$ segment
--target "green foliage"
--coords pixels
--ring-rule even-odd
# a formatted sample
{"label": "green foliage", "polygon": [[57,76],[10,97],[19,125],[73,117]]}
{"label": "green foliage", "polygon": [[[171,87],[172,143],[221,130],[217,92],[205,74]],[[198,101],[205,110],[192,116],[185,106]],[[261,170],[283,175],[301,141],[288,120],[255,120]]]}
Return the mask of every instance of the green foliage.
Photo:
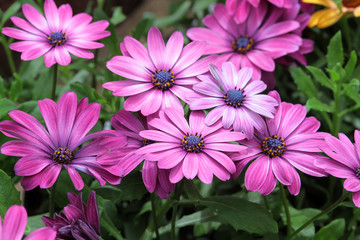
{"label": "green foliage", "polygon": [[0,216],[5,216],[5,214],[9,207],[13,205],[20,205],[20,192],[16,190],[16,189],[11,179],[4,171],[0,169]]}
{"label": "green foliage", "polygon": [[345,220],[342,218],[334,220],[327,225],[321,228],[315,235],[314,240],[336,240],[341,239],[342,235],[343,236],[345,228]]}
{"label": "green foliage", "polygon": [[343,48],[341,32],[340,31],[336,33],[331,40],[328,46],[328,51],[326,57],[327,55],[328,68],[332,69],[337,63],[341,63],[339,64],[343,65],[344,59],[343,52]]}

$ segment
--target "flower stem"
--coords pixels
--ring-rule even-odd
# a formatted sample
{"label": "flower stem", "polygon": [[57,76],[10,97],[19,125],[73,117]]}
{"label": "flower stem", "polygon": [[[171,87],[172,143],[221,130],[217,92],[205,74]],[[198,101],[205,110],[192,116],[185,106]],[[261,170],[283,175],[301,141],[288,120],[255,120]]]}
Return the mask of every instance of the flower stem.
{"label": "flower stem", "polygon": [[346,192],[335,202],[327,208],[323,210],[323,211],[316,215],[301,226],[295,231],[287,238],[288,240],[294,237],[295,236],[310,224],[322,216],[332,211],[340,205],[346,198],[350,196],[351,192]]}
{"label": "flower stem", "polygon": [[151,196],[151,200],[152,212],[153,220],[155,228],[156,238],[158,240],[160,240],[160,235],[158,229],[158,224],[156,210],[155,197],[156,197],[155,193],[152,193]]}
{"label": "flower stem", "polygon": [[54,71],[53,74],[53,80],[52,93],[52,97],[50,97],[54,100],[56,100],[55,98],[56,92],[57,80],[58,66],[59,65],[55,64],[53,70]]}
{"label": "flower stem", "polygon": [[290,236],[292,228],[291,225],[291,216],[290,214],[287,200],[285,190],[282,184],[280,184],[280,187],[282,198],[283,203],[285,211],[287,222],[287,235]]}
{"label": "flower stem", "polygon": [[[178,204],[176,203],[174,203],[173,207],[171,223],[171,240],[175,240],[176,239],[175,232],[176,229],[175,228],[176,219],[178,207]],[[180,197],[183,187],[183,181],[181,181],[176,187],[174,195],[174,199],[177,201],[179,201]]]}
{"label": "flower stem", "polygon": [[[94,69],[95,71],[97,66],[98,54],[99,50],[97,49],[95,50],[94,59]],[[97,86],[96,81],[96,75],[97,74],[93,73],[92,80],[92,86],[96,91],[96,84]]]}
{"label": "flower stem", "polygon": [[4,35],[1,35],[1,39],[0,39],[6,53],[8,61],[10,68],[11,71],[13,75],[16,73],[16,69],[15,65],[11,51],[9,47],[8,41],[6,40]]}
{"label": "flower stem", "polygon": [[271,213],[271,209],[268,201],[267,196],[263,196],[263,198],[264,204],[268,212]]}
{"label": "flower stem", "polygon": [[54,212],[55,206],[55,200],[56,184],[58,182],[55,182],[52,187],[50,191],[50,195],[49,198],[50,196],[49,211],[49,217],[53,218],[54,214],[55,210]]}

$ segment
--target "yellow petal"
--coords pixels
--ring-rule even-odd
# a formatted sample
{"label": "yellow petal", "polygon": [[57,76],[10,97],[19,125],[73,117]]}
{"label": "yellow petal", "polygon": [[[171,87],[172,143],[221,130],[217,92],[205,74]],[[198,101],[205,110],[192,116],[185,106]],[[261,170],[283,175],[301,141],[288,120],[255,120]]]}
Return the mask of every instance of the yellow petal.
{"label": "yellow petal", "polygon": [[358,7],[356,7],[353,11],[354,16],[356,17],[360,17],[360,6]]}
{"label": "yellow petal", "polygon": [[320,21],[320,20],[330,13],[331,9],[323,9],[318,11],[313,14],[312,15],[310,20],[308,24],[308,27],[311,28],[317,25]]}
{"label": "yellow petal", "polygon": [[337,9],[332,9],[332,11],[328,11],[330,12],[324,16],[323,17],[318,23],[317,26],[319,28],[325,28],[330,26],[337,22],[344,14],[345,13],[339,13],[341,12]]}
{"label": "yellow petal", "polygon": [[332,8],[336,7],[336,4],[331,0],[303,0],[304,3],[308,3],[313,4],[322,5],[327,7]]}

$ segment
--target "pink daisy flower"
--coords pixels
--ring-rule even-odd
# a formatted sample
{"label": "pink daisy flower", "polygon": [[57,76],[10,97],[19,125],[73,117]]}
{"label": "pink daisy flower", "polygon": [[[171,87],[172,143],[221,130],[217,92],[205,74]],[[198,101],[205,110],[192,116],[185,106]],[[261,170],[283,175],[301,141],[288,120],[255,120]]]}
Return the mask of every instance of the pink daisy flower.
{"label": "pink daisy flower", "polygon": [[[225,7],[226,5],[226,10],[232,15],[234,16],[234,19],[236,23],[242,23],[248,18],[250,10],[252,7],[256,8],[258,7],[260,2],[266,0],[226,0]],[[268,0],[268,2],[274,4],[276,7],[281,8],[285,8],[289,9],[295,6],[298,2],[298,0]]]}
{"label": "pink daisy flower", "polygon": [[27,3],[22,6],[23,13],[27,21],[21,18],[15,16],[11,17],[12,22],[21,29],[9,27],[4,27],[1,32],[10,37],[17,39],[22,41],[13,43],[9,46],[11,50],[21,52],[21,59],[25,61],[32,60],[44,55],[45,66],[50,67],[56,63],[63,65],[68,65],[71,61],[70,53],[78,57],[90,59],[94,57],[94,54],[86,49],[94,49],[104,47],[102,43],[94,42],[110,35],[110,31],[105,31],[110,22],[104,20],[91,23],[92,17],[84,12],[73,16],[72,7],[68,4],[63,4],[58,8],[53,0],[45,0],[44,7],[45,17],[35,8]]}
{"label": "pink daisy flower", "polygon": [[245,166],[251,161],[254,160],[249,166],[245,174],[245,185],[248,190],[253,192],[256,191],[263,195],[267,195],[271,193],[276,186],[277,180],[282,184],[287,186],[291,194],[296,195],[299,193],[301,184],[299,175],[295,169],[297,169],[312,176],[320,177],[325,176],[324,170],[314,165],[315,159],[326,158],[319,154],[320,150],[319,147],[325,144],[323,140],[329,133],[316,132],[320,126],[320,122],[315,117],[306,117],[306,107],[299,105],[295,105],[285,102],[281,102],[280,95],[275,91],[268,93],[278,100],[279,105],[277,111],[273,119],[266,119],[267,128],[265,133],[258,132],[253,139],[239,142],[248,147],[248,153],[235,153],[231,155],[232,159],[238,161],[236,165],[237,170],[232,177],[237,177]]}
{"label": "pink daisy flower", "polygon": [[222,123],[219,122],[210,127],[205,125],[205,115],[203,111],[191,111],[188,125],[186,119],[182,116],[183,112],[179,112],[175,109],[171,108],[167,108],[162,112],[160,112],[160,118],[156,118],[149,121],[148,125],[158,130],[145,130],[140,132],[140,136],[149,140],[156,141],[155,143],[140,148],[136,153],[145,154],[145,158],[149,161],[155,161],[160,169],[170,169],[169,179],[171,183],[177,183],[184,177],[188,179],[192,179],[198,176],[201,181],[207,184],[211,183],[214,175],[223,181],[229,180],[231,174],[235,172],[235,164],[226,154],[232,152],[244,151],[247,147],[229,142],[244,139],[244,134],[237,132],[232,132],[222,128]]}
{"label": "pink daisy flower", "polygon": [[[7,211],[3,223],[1,223],[1,216],[0,219],[0,239],[5,240],[21,240],[24,234],[27,222],[27,212],[23,206],[13,205]],[[46,239],[51,240],[55,240],[56,236],[56,231],[49,227],[45,227],[38,229],[33,232],[27,236],[24,240],[41,240]]]}
{"label": "pink daisy flower", "polygon": [[[284,56],[290,53],[298,51],[302,43],[302,38],[296,34],[292,32],[301,26],[295,19],[279,20],[284,12],[283,10],[274,6],[267,4],[267,2],[261,1],[258,7],[250,7],[247,19],[242,23],[236,23],[233,16],[226,9],[225,5],[221,4],[216,5],[214,11],[214,15],[208,15],[203,19],[203,23],[208,28],[198,27],[192,28],[187,31],[187,36],[194,41],[203,41],[207,42],[205,54],[222,54],[220,60],[233,62],[237,69],[248,67],[253,68],[253,78],[257,79],[261,78],[261,71],[272,72],[276,69],[274,59]],[[269,87],[274,83],[267,83],[267,79],[262,78]]]}
{"label": "pink daisy flower", "polygon": [[[0,122],[0,131],[7,136],[18,140],[7,142],[1,146],[1,153],[7,155],[21,157],[15,165],[14,170],[16,175],[23,176],[21,183],[25,190],[30,190],[38,186],[41,188],[49,188],[55,183],[63,166],[67,170],[74,185],[77,190],[82,190],[84,183],[80,175],[76,170],[81,171],[96,178],[103,186],[106,180],[112,184],[119,184],[121,171],[116,165],[106,165],[97,163],[97,156],[106,153],[107,145],[101,143],[101,138],[97,138],[111,133],[105,131],[86,135],[96,123],[99,117],[101,105],[97,103],[88,104],[87,98],[82,99],[78,104],[76,94],[72,92],[67,92],[59,99],[58,104],[49,99],[46,99],[38,101],[39,107],[47,128],[47,129],[34,117],[24,112],[17,110],[10,111],[9,115],[14,121],[7,120]],[[81,145],[92,139],[96,139],[83,147]],[[116,144],[120,145],[125,145],[125,137],[123,141]]]}
{"label": "pink daisy flower", "polygon": [[190,98],[191,101],[190,106],[190,110],[201,110],[216,107],[208,113],[205,119],[205,124],[209,126],[215,123],[222,117],[222,126],[228,130],[231,126],[236,131],[243,132],[249,140],[254,134],[254,127],[261,132],[265,132],[265,122],[262,116],[273,118],[273,114],[276,112],[275,108],[278,104],[276,100],[272,97],[264,94],[258,94],[266,90],[266,84],[260,80],[255,80],[251,81],[252,73],[252,68],[244,68],[239,71],[236,70],[234,64],[230,62],[225,62],[222,66],[222,70],[215,66],[210,65],[210,69],[212,76],[205,75],[197,76],[202,82],[194,85],[193,88],[197,94]]}
{"label": "pink daisy flower", "polygon": [[101,240],[100,235],[100,224],[99,213],[97,204],[96,199],[96,194],[94,190],[89,195],[86,206],[82,199],[82,193],[76,194],[69,192],[67,195],[70,202],[65,208],[64,206],[64,211],[59,214],[56,213],[53,219],[44,215],[42,219],[46,226],[56,231],[57,235],[56,234],[57,239],[82,239]]}
{"label": "pink daisy flower", "polygon": [[325,154],[331,158],[326,158],[316,159],[315,165],[324,169],[328,173],[335,177],[341,178],[345,178],[344,184],[344,188],[348,191],[353,193],[352,196],[353,201],[356,207],[360,207],[360,141],[360,130],[355,130],[354,135],[355,141],[354,145],[345,134],[339,133],[339,139],[336,138],[330,135],[325,138],[326,145],[321,148]]}
{"label": "pink daisy flower", "polygon": [[103,87],[112,91],[114,96],[129,96],[124,103],[125,110],[130,111],[141,111],[143,115],[147,116],[167,107],[172,107],[181,110],[183,107],[178,97],[187,103],[186,96],[193,92],[190,86],[200,81],[194,77],[208,71],[208,65],[214,58],[214,56],[197,60],[204,54],[206,42],[194,42],[187,45],[183,48],[184,41],[182,33],[178,31],[174,32],[170,37],[166,45],[159,30],[153,26],[149,31],[147,41],[148,49],[135,39],[128,36],[124,38],[124,42],[120,45],[123,56],[116,56],[107,62],[107,68],[111,71],[130,80],[108,82],[102,85]]}
{"label": "pink daisy flower", "polygon": [[[170,194],[174,191],[175,185],[169,182],[169,175],[170,171],[167,169],[159,169],[156,162],[146,160],[143,154],[136,154],[137,150],[142,147],[153,143],[155,142],[142,137],[138,134],[144,130],[155,129],[146,123],[150,118],[145,118],[139,113],[141,121],[132,114],[124,110],[120,110],[117,114],[112,117],[111,121],[112,125],[117,131],[120,136],[127,136],[127,145],[123,147],[112,149],[110,154],[104,156],[104,158],[100,158],[100,161],[109,161],[113,160],[118,161],[120,166],[124,172],[124,176],[128,174],[136,168],[140,163],[144,161],[142,169],[142,176],[144,184],[150,193],[156,192],[162,199],[168,198]],[[115,137],[109,137],[114,139],[116,141]]]}

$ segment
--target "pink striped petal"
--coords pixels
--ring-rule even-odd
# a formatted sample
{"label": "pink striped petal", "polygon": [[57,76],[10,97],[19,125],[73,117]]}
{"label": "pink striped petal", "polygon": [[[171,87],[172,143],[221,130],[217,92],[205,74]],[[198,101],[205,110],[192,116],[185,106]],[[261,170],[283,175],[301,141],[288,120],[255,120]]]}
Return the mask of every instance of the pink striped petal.
{"label": "pink striped petal", "polygon": [[292,166],[286,161],[281,158],[277,157],[270,159],[271,163],[272,170],[275,176],[279,181],[281,183],[284,185],[291,185],[294,179],[292,175],[291,174],[292,172],[290,168],[292,168]]}
{"label": "pink striped petal", "polygon": [[145,100],[143,106],[142,104],[141,112],[144,116],[148,116],[151,114],[158,112],[162,104],[163,100],[163,91],[155,89],[154,89],[147,99]]}
{"label": "pink striped petal", "polygon": [[57,7],[54,1],[52,0],[45,0],[44,7],[44,11],[46,18],[48,21],[49,26],[52,31],[57,32],[59,31],[59,15]]}
{"label": "pink striped petal", "polygon": [[[139,94],[154,88],[154,85],[151,83],[147,83],[129,80],[122,80],[120,81],[116,81],[104,83],[103,86],[106,89],[113,91],[113,95],[116,96],[131,96]],[[152,93],[154,92],[153,90]]]}
{"label": "pink striped petal", "polygon": [[39,100],[38,102],[39,108],[45,122],[47,128],[50,134],[50,136],[55,145],[58,145],[57,125],[57,106],[55,102],[49,99],[45,99],[43,100]]}
{"label": "pink striped petal", "polygon": [[172,69],[175,63],[178,59],[183,49],[184,41],[184,39],[182,33],[179,31],[175,31],[170,37],[166,45],[165,52],[165,60],[166,58],[165,65],[165,69]]}
{"label": "pink striped petal", "polygon": [[125,56],[116,56],[111,59],[111,60],[107,62],[106,67],[111,71],[119,75],[129,79],[138,81],[149,82],[151,81],[151,75],[149,71],[145,69],[145,68],[132,58]]}
{"label": "pink striped petal", "polygon": [[21,240],[24,234],[25,228],[26,228],[27,218],[27,213],[24,207],[16,205],[12,205],[8,210],[5,215],[3,224],[2,229],[2,239],[15,240]]}
{"label": "pink striped petal", "polygon": [[[284,139],[294,130],[300,125],[305,118],[306,114],[306,109],[304,106],[298,105],[290,105],[289,103],[289,107],[286,112],[283,109],[283,113],[287,113],[282,115],[281,124],[278,131],[278,135],[283,137]],[[284,104],[286,103],[282,103],[282,105]]]}
{"label": "pink striped petal", "polygon": [[79,191],[84,188],[84,183],[80,175],[72,166],[68,165],[64,165],[67,170],[72,181],[76,190]]}
{"label": "pink striped petal", "polygon": [[87,50],[80,48],[74,47],[70,45],[64,45],[64,48],[69,52],[77,57],[81,58],[90,59],[94,58],[94,54],[91,52]]}
{"label": "pink striped petal", "polygon": [[354,177],[350,178],[349,178],[345,180],[344,184],[344,188],[348,191],[352,192],[356,192],[360,191],[360,180],[358,178]]}
{"label": "pink striped petal", "polygon": [[223,181],[226,181],[230,179],[230,174],[221,164],[216,161],[214,161],[207,156],[206,155],[202,155],[202,160],[205,164],[207,166],[206,171],[208,171],[215,175],[218,178]]}
{"label": "pink striped petal", "polygon": [[296,21],[290,20],[286,20],[288,21],[284,21],[273,24],[272,25],[258,31],[257,32],[253,37],[256,42],[258,42],[262,40],[267,39],[284,34],[285,34],[294,30],[300,27],[300,24]]}
{"label": "pink striped petal", "polygon": [[143,130],[145,131],[141,131],[140,136],[144,138],[153,140],[159,142],[169,142],[180,143],[181,141],[181,139],[175,137],[164,132],[155,130]]}
{"label": "pink striped petal", "polygon": [[202,130],[205,126],[204,122],[205,118],[205,113],[202,111],[192,111],[190,114],[189,120],[190,128],[191,129],[196,132],[201,132]]}
{"label": "pink striped petal", "polygon": [[61,147],[66,147],[72,130],[75,118],[77,106],[77,97],[75,93],[73,92],[66,92],[68,93],[63,94],[59,100],[58,102],[57,111],[57,117],[58,115],[57,121],[58,137],[59,137],[58,141]]}
{"label": "pink striped petal", "polygon": [[91,41],[89,41],[81,39],[73,39],[69,38],[69,39],[66,43],[67,46],[68,44],[74,47],[86,49],[96,49],[104,47],[104,45],[105,44]]}
{"label": "pink striped petal", "polygon": [[[193,110],[200,110],[212,108],[217,107],[213,110],[209,112],[217,111],[212,114],[216,114],[217,117],[219,113],[220,114],[219,118],[210,122],[216,122],[223,114],[226,108],[226,106],[223,98],[207,97],[203,97],[192,101],[191,101],[190,105],[190,109]],[[210,117],[206,117],[208,120],[205,122],[210,121],[210,118]],[[210,123],[208,124],[207,122],[207,125],[211,125]]]}
{"label": "pink striped petal", "polygon": [[234,38],[238,37],[239,34],[237,25],[234,21],[234,19],[230,16],[226,10],[225,6],[222,4],[217,4],[214,9],[214,15],[220,25],[228,32],[233,35]]}
{"label": "pink striped petal", "polygon": [[230,173],[234,173],[236,170],[234,162],[225,154],[221,152],[209,149],[205,148],[207,149],[202,150],[212,159],[213,159],[222,166]]}
{"label": "pink striped petal", "polygon": [[225,94],[220,90],[219,86],[216,85],[211,82],[204,82],[196,84],[193,87],[194,90],[205,95],[213,97],[224,97]]}
{"label": "pink striped petal", "polygon": [[155,27],[151,27],[149,31],[147,40],[149,53],[152,60],[157,69],[164,69],[165,67],[165,58],[164,60],[165,54],[165,44],[163,38],[159,29]]}
{"label": "pink striped petal", "polygon": [[176,77],[178,77],[177,74],[188,67],[192,64],[202,56],[204,52],[206,44],[205,42],[191,42],[184,47],[178,59],[178,60],[174,66],[172,71],[174,72]]}
{"label": "pink striped petal", "polygon": [[13,23],[18,27],[30,33],[47,38],[47,36],[46,34],[35,27],[27,21],[21,18],[14,16],[13,16],[10,18]]}
{"label": "pink striped petal", "polygon": [[53,66],[56,62],[55,57],[55,50],[53,49],[49,51],[44,55],[44,60],[45,66],[49,68],[49,67]]}
{"label": "pink striped petal", "polygon": [[193,179],[198,174],[199,166],[199,161],[197,155],[197,153],[188,153],[185,157],[183,163],[183,172],[184,176],[188,179]]}
{"label": "pink striped petal", "polygon": [[124,39],[124,44],[129,55],[140,64],[147,68],[148,69],[154,72],[156,69],[151,59],[148,51],[140,42],[133,38],[132,37],[126,36]]}
{"label": "pink striped petal", "polygon": [[276,187],[277,181],[277,180],[274,175],[270,168],[269,167],[269,171],[266,179],[263,184],[259,189],[259,193],[265,196],[270,194],[274,189]]}
{"label": "pink striped petal", "polygon": [[320,156],[322,155],[307,153],[302,153],[291,151],[286,151],[281,157],[285,159],[293,166],[299,170],[309,175],[319,177],[326,176],[325,171],[324,169],[318,167],[314,165],[315,159],[322,157]]}
{"label": "pink striped petal", "polygon": [[207,136],[206,138],[206,142],[211,143],[227,142],[238,141],[243,140],[245,137],[242,133],[238,132],[218,132],[220,133],[215,133]]}
{"label": "pink striped petal", "polygon": [[31,154],[33,155],[28,155],[18,160],[14,167],[15,174],[19,176],[29,176],[37,174],[43,170],[45,168],[50,165],[54,163],[51,159],[50,156],[47,156],[43,154]]}
{"label": "pink striped petal", "polygon": [[157,180],[157,171],[158,173],[157,163],[155,162],[149,161],[145,161],[143,165],[142,172],[142,176],[144,184],[147,189],[150,193],[154,192],[156,186]]}
{"label": "pink striped petal", "polygon": [[209,126],[213,124],[219,120],[223,115],[224,112],[227,107],[224,103],[223,105],[218,106],[214,109],[209,112],[205,119],[205,123],[208,127]]}
{"label": "pink striped petal", "polygon": [[52,164],[47,166],[43,171],[43,173],[41,177],[40,188],[48,188],[52,186],[56,181],[59,175],[62,168],[63,167],[59,164],[55,163]]}
{"label": "pink striped petal", "polygon": [[247,170],[245,174],[245,185],[247,189],[248,190],[254,192],[259,190],[263,185],[269,173],[270,163],[270,161],[267,156],[262,155],[258,158],[252,163],[250,165]]}
{"label": "pink striped petal", "polygon": [[275,63],[273,59],[265,54],[264,52],[260,51],[254,49],[247,53],[247,55],[246,55],[252,63],[262,69],[262,70],[271,72],[275,70]]}
{"label": "pink striped petal", "polygon": [[27,20],[33,25],[41,31],[45,33],[46,35],[50,35],[51,32],[48,26],[48,23],[42,14],[39,13],[38,10],[29,4],[23,4],[22,7],[23,13]]}
{"label": "pink striped petal", "polygon": [[[157,156],[154,153],[153,155],[157,157],[158,160],[158,167],[162,169],[169,169],[173,168],[183,161],[183,160],[187,153],[186,151],[178,147],[179,148],[177,148],[170,150],[166,150],[168,151],[161,153],[163,154],[157,154]],[[146,159],[148,159],[146,154]]]}
{"label": "pink striped petal", "polygon": [[67,28],[70,23],[71,19],[73,15],[72,9],[70,5],[71,4],[62,4],[58,9],[59,19],[61,19],[61,26],[59,26],[63,29],[67,29]]}
{"label": "pink striped petal", "polygon": [[35,59],[47,53],[52,47],[50,44],[43,42],[45,43],[39,43],[41,42],[34,44],[22,53],[21,58],[22,60],[27,61]]}
{"label": "pink striped petal", "polygon": [[20,40],[28,40],[35,41],[35,43],[40,42],[45,42],[46,38],[42,36],[36,35],[22,30],[15,28],[7,27],[3,27],[1,32],[5,35],[12,38]]}
{"label": "pink striped petal", "polygon": [[36,230],[29,234],[24,240],[39,240],[41,239],[54,240],[56,239],[57,231],[53,229],[50,227],[44,227]]}
{"label": "pink striped petal", "polygon": [[209,171],[209,167],[204,159],[208,157],[202,153],[198,153],[197,155],[198,159],[198,163],[199,167],[198,172],[197,174],[199,179],[204,183],[207,184],[211,184],[211,183],[213,179],[213,175],[212,171]]}
{"label": "pink striped petal", "polygon": [[172,135],[177,138],[182,139],[184,135],[178,128],[168,122],[164,121],[161,119],[156,118],[151,120],[148,123],[148,125],[160,130],[171,135]]}
{"label": "pink striped petal", "polygon": [[66,49],[65,47],[61,46],[57,46],[54,48],[55,58],[56,62],[61,65],[65,66],[69,65],[71,61],[71,57],[69,53]]}
{"label": "pink striped petal", "polygon": [[184,177],[182,169],[182,165],[183,165],[181,161],[177,166],[171,169],[169,177],[170,182],[174,184],[178,182]]}

